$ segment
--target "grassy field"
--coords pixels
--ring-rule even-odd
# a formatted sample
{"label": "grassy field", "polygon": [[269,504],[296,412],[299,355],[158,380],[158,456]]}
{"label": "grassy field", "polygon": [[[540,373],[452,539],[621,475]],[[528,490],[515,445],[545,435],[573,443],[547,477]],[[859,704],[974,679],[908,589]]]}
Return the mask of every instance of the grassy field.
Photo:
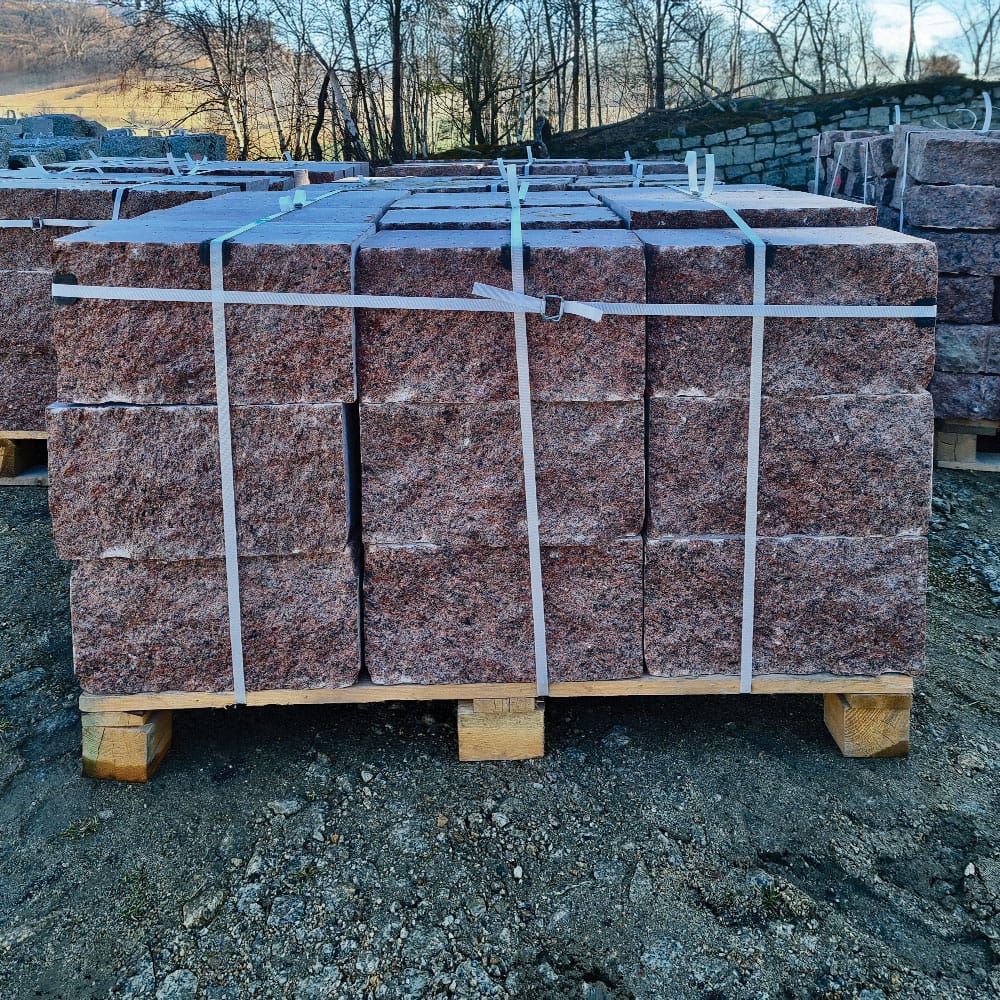
{"label": "grassy field", "polygon": [[[19,116],[49,113],[70,113],[99,122],[109,128],[122,127],[131,124],[141,126],[163,126],[178,122],[187,112],[182,94],[163,95],[133,88],[122,90],[116,80],[105,80],[75,86],[42,90],[6,95],[0,94],[0,115],[11,109]],[[190,130],[207,126],[207,122],[198,115],[184,124]]]}

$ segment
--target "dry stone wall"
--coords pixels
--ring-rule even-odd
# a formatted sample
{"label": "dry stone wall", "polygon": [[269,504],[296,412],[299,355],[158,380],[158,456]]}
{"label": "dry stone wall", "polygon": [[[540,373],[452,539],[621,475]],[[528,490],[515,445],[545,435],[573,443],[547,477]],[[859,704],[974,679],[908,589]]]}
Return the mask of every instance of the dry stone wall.
{"label": "dry stone wall", "polygon": [[[970,125],[972,119],[963,111],[970,108],[982,122],[984,106],[981,86],[928,83],[925,90],[914,92],[912,85],[903,93],[882,91],[852,99],[803,101],[796,105],[782,105],[786,112],[774,119],[711,132],[695,133],[683,129],[654,143],[656,152],[669,156],[679,156],[691,149],[715,155],[718,173],[726,182],[763,183],[805,189],[813,177],[812,138],[818,131],[870,129],[887,130],[894,117],[894,105],[900,105],[902,123],[934,127],[941,125]],[[1000,116],[1000,83],[987,88]]]}

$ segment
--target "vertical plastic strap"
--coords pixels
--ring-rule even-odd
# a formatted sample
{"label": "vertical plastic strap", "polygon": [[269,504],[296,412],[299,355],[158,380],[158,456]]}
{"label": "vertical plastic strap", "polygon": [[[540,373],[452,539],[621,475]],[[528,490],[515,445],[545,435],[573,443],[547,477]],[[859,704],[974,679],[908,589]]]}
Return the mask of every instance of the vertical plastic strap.
{"label": "vertical plastic strap", "polygon": [[[537,695],[544,698],[548,693],[548,670],[537,500],[535,457],[526,317],[525,313],[513,313],[517,367],[519,412],[523,463],[533,625],[534,651]],[[509,166],[506,171],[511,210],[511,257],[512,289],[517,294],[525,294],[523,243],[520,200],[515,166]]]}
{"label": "vertical plastic strap", "polygon": [[842,141],[836,158],[833,170],[828,187],[827,195],[832,196],[838,177],[843,155],[844,145]]}
{"label": "vertical plastic strap", "polygon": [[166,153],[166,157],[167,163],[172,173],[176,176],[181,176],[182,173],[172,152],[168,150]]}
{"label": "vertical plastic strap", "polygon": [[688,188],[690,194],[700,195],[697,174],[697,154],[694,150],[690,150],[686,155],[685,159],[688,175]]}
{"label": "vertical plastic strap", "polygon": [[816,152],[814,166],[814,176],[813,193],[818,195],[820,192],[820,173],[821,157],[820,153],[821,147],[821,138],[822,132],[817,132],[816,140]]}
{"label": "vertical plastic strap", "polygon": [[534,161],[532,146],[530,144],[526,147],[527,159],[524,175],[526,177],[531,174],[531,168]]}
{"label": "vertical plastic strap", "polygon": [[991,97],[988,91],[983,91],[982,95],[985,108],[983,125],[981,131],[987,134],[991,129],[993,106]]}
{"label": "vertical plastic strap", "polygon": [[868,189],[869,163],[870,140],[866,140],[864,148],[864,166],[863,189],[863,204],[867,205]]}
{"label": "vertical plastic strap", "polygon": [[624,160],[626,164],[631,164],[632,161],[629,150],[624,150]]}
{"label": "vertical plastic strap", "polygon": [[644,170],[644,165],[641,161],[633,165],[633,179],[632,184],[633,188],[638,188],[642,185]]}
{"label": "vertical plastic strap", "polygon": [[898,232],[902,233],[904,229],[905,211],[905,200],[904,200],[908,170],[908,154],[910,138],[912,132],[907,132],[904,137],[904,155],[901,171],[899,197],[900,201]]}
{"label": "vertical plastic strap", "polygon": [[121,208],[125,193],[125,188],[118,187],[115,192],[111,221],[117,221],[119,220]]}

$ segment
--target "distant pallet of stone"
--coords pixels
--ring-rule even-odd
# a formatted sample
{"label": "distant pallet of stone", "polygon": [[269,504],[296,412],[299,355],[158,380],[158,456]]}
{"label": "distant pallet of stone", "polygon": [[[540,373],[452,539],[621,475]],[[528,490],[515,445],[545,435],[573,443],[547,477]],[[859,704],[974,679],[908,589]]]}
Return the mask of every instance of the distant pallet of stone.
{"label": "distant pallet of stone", "polygon": [[[309,706],[406,702],[451,701],[457,704],[458,758],[462,761],[524,760],[544,756],[545,708],[530,683],[492,684],[377,685],[365,680],[344,688],[248,692],[247,706]],[[84,774],[92,778],[144,782],[151,778],[171,747],[174,711],[231,708],[232,693],[165,692],[145,695],[81,696]],[[902,675],[856,678],[828,675],[758,675],[753,682],[753,695],[805,695],[823,697],[823,722],[843,755],[853,758],[904,756],[909,750],[913,679]],[[629,680],[556,682],[549,687],[550,699],[738,695],[740,682],[736,678],[706,676],[669,678],[645,676]]]}
{"label": "distant pallet of stone", "polygon": [[48,480],[46,446],[47,433],[39,431],[5,431],[0,428],[0,486],[48,486]]}
{"label": "distant pallet of stone", "polygon": [[309,161],[278,160],[274,161],[239,161],[200,159],[177,159],[98,156],[57,164],[59,172],[78,174],[102,172],[111,175],[122,173],[160,173],[169,175],[176,171],[181,171],[174,176],[184,179],[197,179],[205,175],[221,177],[251,175],[287,177],[291,178],[298,175],[314,184],[326,184],[345,179],[368,176],[369,164],[362,162]]}
{"label": "distant pallet of stone", "polygon": [[1000,473],[1000,420],[977,420],[943,419],[937,421],[935,437],[935,460],[939,467],[969,471]]}
{"label": "distant pallet of stone", "polygon": [[[444,699],[457,701],[462,759],[511,759],[542,754],[543,716],[537,698],[513,322],[505,313],[234,304],[226,309],[245,681],[248,705]],[[740,688],[742,587],[751,325],[747,317],[606,315],[599,324],[571,313],[555,323],[527,316],[550,696],[734,693]],[[211,307],[208,302],[142,302],[140,297],[68,301],[54,312],[59,404],[49,409],[53,535],[60,556],[73,561],[74,668],[81,682],[88,773],[143,778],[166,748],[171,710],[233,704]],[[768,318],[763,388],[752,692],[823,693],[828,726],[846,754],[905,753],[913,678],[922,673],[932,440],[933,330],[914,319]],[[466,298],[475,282],[510,288],[510,213],[483,188],[456,192],[449,178],[429,178],[442,192],[402,179],[343,189],[241,233],[227,244],[225,287],[232,291]],[[591,194],[529,183],[525,291],[594,303],[752,305],[754,274],[743,236],[718,205],[692,211],[690,195],[616,191],[603,203]],[[777,305],[913,305],[934,296],[936,258],[929,242],[869,226],[873,209],[815,196],[737,190],[719,197],[752,218],[767,246],[767,301]],[[277,211],[280,196],[247,192],[65,236],[55,246],[55,268],[80,284],[206,290],[212,281],[200,245]]]}

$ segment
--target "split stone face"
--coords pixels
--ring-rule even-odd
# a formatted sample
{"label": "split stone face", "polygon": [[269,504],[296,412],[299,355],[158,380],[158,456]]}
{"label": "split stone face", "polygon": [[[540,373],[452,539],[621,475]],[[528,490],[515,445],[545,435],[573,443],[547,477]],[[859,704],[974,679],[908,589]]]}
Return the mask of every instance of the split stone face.
{"label": "split stone face", "polygon": [[[516,355],[511,314],[420,311],[359,310],[356,317],[360,390],[363,401],[419,401],[436,402],[517,399]],[[643,317],[605,317],[598,325],[585,318],[567,315],[557,324],[532,315],[527,320],[532,391],[535,399],[617,400],[642,398],[645,378],[645,333]],[[364,240],[357,255],[355,286],[358,293],[383,295],[471,297],[475,281],[510,289],[511,275],[501,264],[501,248],[509,239],[501,232],[423,233],[381,233]],[[554,294],[585,301],[644,301],[646,280],[642,248],[636,237],[623,232],[607,231],[590,233],[542,232],[530,236],[531,264],[524,277],[527,294]]]}
{"label": "split stone face", "polygon": [[935,365],[937,369],[944,372],[990,373],[1000,373],[1000,324],[982,325],[960,325],[938,324],[936,331],[937,352]]}
{"label": "split stone face", "polygon": [[[801,535],[891,535],[924,533],[929,522],[933,419],[931,396],[922,393],[881,397],[841,396],[778,399],[765,398],[762,404],[758,533],[766,536]],[[727,535],[743,533],[746,471],[747,403],[742,400],[675,397],[649,400],[649,535]]]}
{"label": "split stone face", "polygon": [[0,271],[0,352],[36,353],[41,352],[51,353],[52,341],[51,302],[51,274],[46,271]]}
{"label": "split stone face", "polygon": [[984,324],[1000,318],[995,315],[995,280],[991,277],[942,275],[939,280],[938,319],[944,323],[967,324]]}
{"label": "split stone face", "polygon": [[[55,407],[49,411],[50,504],[56,548],[62,558],[81,560],[124,557],[135,560],[190,560],[222,557],[224,548],[216,407]],[[338,405],[234,407],[232,417],[239,553],[246,555],[275,555],[337,553],[347,544],[342,407]]]}
{"label": "split stone face", "polygon": [[[54,338],[60,366],[59,399],[83,403],[121,402],[150,404],[215,402],[215,375],[211,305],[203,304],[80,300],[77,304],[54,309]],[[230,392],[233,403],[312,402],[349,401],[355,397],[350,310],[304,307],[231,305],[226,308]],[[79,284],[200,289],[210,288],[210,268],[199,260],[200,233],[187,227],[177,232],[140,220],[103,227],[59,241],[55,248],[55,271],[72,274]],[[327,293],[350,292],[352,246],[368,229],[361,223],[334,231],[329,227],[262,226],[234,239],[223,275],[227,290]]]}
{"label": "split stone face", "polygon": [[[362,461],[362,517],[366,543],[468,543],[506,546],[527,538],[518,406],[514,401],[468,405],[362,404],[360,417]],[[644,510],[643,403],[637,401],[625,403],[537,403],[533,406],[540,535],[545,544],[570,544],[602,542],[641,531]]]}
{"label": "split stone face", "polygon": [[1000,232],[946,232],[907,227],[907,231],[919,237],[933,240],[938,249],[939,269],[942,273],[979,275],[991,277],[1000,276]]}
{"label": "split stone face", "polygon": [[[918,327],[914,320],[767,319],[765,323],[764,392],[776,395],[913,392],[926,387],[933,369],[934,339],[932,327]],[[908,305],[934,298],[936,283],[934,246],[929,242],[869,227],[820,230],[764,229],[759,232],[773,250],[773,262],[767,269],[766,301],[779,304]],[[650,317],[648,323],[648,385],[651,395],[748,395],[751,320],[740,318]],[[647,249],[647,300],[660,303],[751,304],[753,276],[741,238],[733,232],[659,230],[637,232]]]}
{"label": "split stone face", "polygon": [[1000,230],[1000,187],[960,184],[939,186],[907,183],[902,195],[905,221],[914,226],[954,230]]}
{"label": "split stone face", "polygon": [[57,366],[55,356],[49,352],[27,353],[1,351],[0,356],[0,430],[45,431],[45,408],[55,399]]}
{"label": "split stone face", "polygon": [[864,175],[867,167],[867,178],[883,177],[895,171],[892,160],[893,139],[891,135],[875,135],[860,139],[856,139],[833,143],[832,158],[834,164],[839,160],[841,169]]}
{"label": "split stone face", "polygon": [[[365,589],[365,664],[375,684],[413,683],[532,682],[535,675],[527,546],[496,547],[372,546],[367,550]],[[542,569],[549,673],[553,681],[636,677],[642,674],[642,540],[634,537],[595,547],[542,548]]]}
{"label": "split stone face", "polygon": [[[927,546],[924,538],[761,538],[757,550],[755,633],[752,664],[757,674],[807,674],[825,672],[844,675],[921,674],[925,665]],[[739,673],[743,551],[743,538],[722,539],[656,539],[647,543],[645,579],[645,655],[647,671],[658,676]]]}
{"label": "split stone face", "polygon": [[1000,420],[1000,374],[968,374],[937,371],[932,379],[930,390],[933,396],[936,416],[943,418]]}
{"label": "split stone face", "polygon": [[[799,192],[758,190],[730,191],[721,190],[713,199],[735,210],[746,223],[753,227],[783,228],[790,227],[868,226],[876,224],[877,211],[874,207],[849,203],[839,199]],[[734,229],[735,225],[725,211],[709,202],[678,193],[641,188],[623,191],[612,189],[598,189],[593,192],[633,230],[650,229]]]}
{"label": "split stone face", "polygon": [[988,185],[1000,186],[1000,138],[996,134],[954,133],[943,129],[924,132],[913,132],[910,136],[908,160],[908,175],[918,182],[930,184]]}
{"label": "split stone face", "polygon": [[[224,563],[220,561],[176,562],[137,562],[120,558],[80,563],[73,570],[71,591],[75,672],[85,693],[113,695],[170,691],[233,691]],[[343,552],[315,558],[240,559],[241,608],[247,690],[296,689],[346,686],[358,680],[358,585],[349,555]]]}

